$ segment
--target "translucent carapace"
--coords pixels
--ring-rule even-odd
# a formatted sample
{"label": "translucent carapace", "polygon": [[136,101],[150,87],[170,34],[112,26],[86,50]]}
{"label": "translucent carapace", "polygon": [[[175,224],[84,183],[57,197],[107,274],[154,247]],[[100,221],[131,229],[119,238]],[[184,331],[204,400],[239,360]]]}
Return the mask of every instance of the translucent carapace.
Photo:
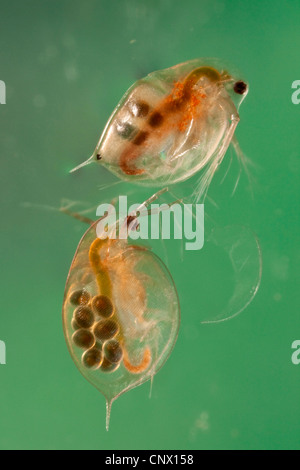
{"label": "translucent carapace", "polygon": [[204,167],[208,168],[208,174],[202,183],[208,185],[215,170],[222,160],[234,134],[235,129],[239,121],[238,108],[248,90],[248,85],[237,75],[230,73],[217,59],[195,59],[164,70],[154,72],[134,84],[125,94],[115,109],[106,126],[92,157],[86,163],[97,161],[106,167],[122,179],[149,185],[167,185],[188,179]]}
{"label": "translucent carapace", "polygon": [[[177,338],[180,320],[180,308],[176,289],[170,274],[161,260],[146,247],[130,243],[128,239],[121,239],[102,233],[102,238],[98,238],[97,232],[98,221],[92,224],[81,240],[72,263],[66,285],[63,307],[63,320],[65,337],[72,357],[80,372],[107,398],[107,428],[108,426],[111,404],[121,394],[153,377],[169,356]],[[134,217],[129,217],[123,222],[129,230],[134,230],[136,226]],[[120,230],[116,227],[115,234]]]}

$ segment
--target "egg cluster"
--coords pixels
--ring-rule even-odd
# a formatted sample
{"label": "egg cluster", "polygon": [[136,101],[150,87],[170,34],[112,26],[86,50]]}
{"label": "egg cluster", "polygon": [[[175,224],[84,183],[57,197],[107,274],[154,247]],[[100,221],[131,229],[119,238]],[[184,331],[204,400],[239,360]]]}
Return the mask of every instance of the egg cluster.
{"label": "egg cluster", "polygon": [[69,297],[70,304],[75,307],[72,320],[72,327],[74,331],[72,338],[73,343],[79,348],[84,351],[81,358],[83,365],[88,369],[96,370],[98,369],[104,372],[113,372],[118,368],[123,357],[123,351],[119,341],[117,340],[120,331],[118,323],[114,319],[115,309],[110,299],[103,295],[97,295],[92,298],[87,290],[78,290],[71,293]]}

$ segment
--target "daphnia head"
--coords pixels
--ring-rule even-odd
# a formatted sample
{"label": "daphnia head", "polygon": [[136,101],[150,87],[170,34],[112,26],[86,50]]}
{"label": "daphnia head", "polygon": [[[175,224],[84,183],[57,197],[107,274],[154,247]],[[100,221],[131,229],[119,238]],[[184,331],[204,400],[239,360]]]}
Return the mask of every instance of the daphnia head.
{"label": "daphnia head", "polygon": [[221,77],[222,75],[222,81],[225,88],[236,108],[238,110],[241,104],[247,95],[249,90],[249,86],[247,82],[242,79],[237,75],[228,75],[227,71],[223,71]]}
{"label": "daphnia head", "polygon": [[238,71],[233,71],[233,73],[228,72],[225,67],[217,68],[213,66],[202,65],[193,69],[185,79],[184,83],[186,88],[196,85],[199,80],[205,79],[211,84],[215,84],[220,85],[225,87],[227,91],[230,95],[236,95],[241,100],[247,95],[248,91],[248,84],[244,80],[240,79]]}

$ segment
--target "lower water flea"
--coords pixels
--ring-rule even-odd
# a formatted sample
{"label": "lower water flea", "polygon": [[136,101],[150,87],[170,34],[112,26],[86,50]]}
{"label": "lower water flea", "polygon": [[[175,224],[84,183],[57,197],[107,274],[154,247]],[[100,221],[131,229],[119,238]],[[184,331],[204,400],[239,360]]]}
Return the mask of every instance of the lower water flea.
{"label": "lower water flea", "polygon": [[[80,371],[107,399],[107,418],[106,425],[108,430],[111,403],[123,393],[151,379],[157,370],[163,365],[176,341],[180,318],[179,303],[175,285],[165,265],[152,251],[142,245],[133,243],[123,239],[106,237],[102,239],[97,232],[99,221],[95,221],[89,228],[81,240],[71,266],[66,286],[63,311],[64,331],[73,360]],[[117,222],[117,232],[127,226],[127,232],[136,230],[135,220],[137,211],[133,214],[129,214]],[[144,203],[146,207],[160,196],[160,191]],[[143,113],[147,111],[146,106],[141,106],[139,112]]]}

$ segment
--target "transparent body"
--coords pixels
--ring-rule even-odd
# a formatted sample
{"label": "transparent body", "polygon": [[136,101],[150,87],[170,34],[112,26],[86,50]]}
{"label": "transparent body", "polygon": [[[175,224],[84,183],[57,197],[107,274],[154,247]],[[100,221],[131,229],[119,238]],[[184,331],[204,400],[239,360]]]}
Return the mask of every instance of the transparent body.
{"label": "transparent body", "polygon": [[180,321],[180,308],[176,289],[170,274],[160,259],[149,250],[141,246],[129,244],[127,240],[97,238],[96,230],[97,221],[87,231],[80,242],[71,266],[66,285],[63,307],[63,322],[66,341],[73,360],[80,371],[107,399],[107,427],[108,427],[111,404],[118,396],[152,378],[169,356],[177,338]]}
{"label": "transparent body", "polygon": [[151,186],[171,184],[186,180],[206,166],[210,168],[212,173],[221,161],[230,143],[239,120],[238,109],[241,102],[247,93],[248,85],[237,77],[229,73],[218,59],[195,59],[164,70],[154,72],[134,84],[125,94],[115,109],[108,122],[91,159],[86,162],[97,161],[122,179]]}

